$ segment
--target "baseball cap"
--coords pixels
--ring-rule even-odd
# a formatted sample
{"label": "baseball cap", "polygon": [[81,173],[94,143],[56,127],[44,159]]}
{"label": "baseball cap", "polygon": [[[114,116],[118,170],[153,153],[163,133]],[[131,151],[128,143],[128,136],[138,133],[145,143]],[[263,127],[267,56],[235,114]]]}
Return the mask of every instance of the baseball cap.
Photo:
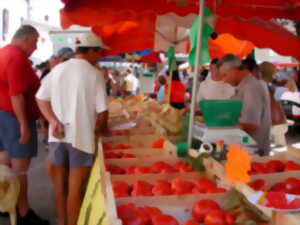
{"label": "baseball cap", "polygon": [[109,50],[110,48],[103,43],[101,37],[98,36],[93,33],[84,33],[80,35],[79,38],[76,43],[76,47],[98,47]]}

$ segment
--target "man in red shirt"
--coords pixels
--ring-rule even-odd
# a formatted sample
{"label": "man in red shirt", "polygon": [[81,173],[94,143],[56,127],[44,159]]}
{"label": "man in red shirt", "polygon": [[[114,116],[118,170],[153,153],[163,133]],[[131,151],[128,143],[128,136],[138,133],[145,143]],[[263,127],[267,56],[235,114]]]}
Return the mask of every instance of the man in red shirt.
{"label": "man in red shirt", "polygon": [[23,25],[16,31],[10,44],[0,49],[0,140],[0,164],[5,164],[11,168],[15,173],[19,175],[19,179],[21,187],[18,204],[18,225],[48,225],[48,221],[43,220],[36,215],[29,207],[27,193],[27,172],[30,165],[31,159],[37,155],[37,135],[36,122],[40,114],[35,99],[35,94],[38,89],[40,84],[38,78],[35,73],[28,58],[34,52],[37,47],[37,43],[39,35],[36,29],[29,25]]}

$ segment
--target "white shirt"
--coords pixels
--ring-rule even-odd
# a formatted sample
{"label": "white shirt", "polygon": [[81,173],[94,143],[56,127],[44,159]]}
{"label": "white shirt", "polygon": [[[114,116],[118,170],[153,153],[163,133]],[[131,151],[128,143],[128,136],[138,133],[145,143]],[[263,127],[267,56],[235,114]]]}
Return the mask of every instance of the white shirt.
{"label": "white shirt", "polygon": [[258,126],[258,130],[249,134],[257,143],[259,149],[268,151],[270,148],[270,130],[272,121],[271,120],[271,109],[270,96],[267,90],[267,86],[260,81],[256,79],[253,75],[249,74],[242,81],[236,88],[236,95],[231,99],[235,99],[243,101],[243,108],[241,113],[240,122],[243,123],[253,124]]}
{"label": "white shirt", "polygon": [[216,81],[212,80],[211,76],[207,76],[207,78],[202,82],[200,84],[197,96],[197,100],[198,102],[202,100],[226,100],[231,98],[235,93],[235,88],[232,86],[224,82],[220,81]]}
{"label": "white shirt", "polygon": [[106,94],[105,89],[105,82],[101,72],[89,63],[88,61],[80,59],[71,59],[66,62],[57,65],[43,81],[41,86],[36,95],[37,98],[43,100],[50,101],[53,111],[57,117],[65,127],[65,138],[61,140],[57,139],[51,135],[51,126],[49,130],[49,142],[63,142],[72,144],[73,147],[92,155],[95,151],[94,134],[97,114],[107,110]]}
{"label": "white shirt", "polygon": [[124,80],[125,80],[126,84],[126,91],[136,91],[138,88],[139,84],[139,80],[131,73],[127,75]]}

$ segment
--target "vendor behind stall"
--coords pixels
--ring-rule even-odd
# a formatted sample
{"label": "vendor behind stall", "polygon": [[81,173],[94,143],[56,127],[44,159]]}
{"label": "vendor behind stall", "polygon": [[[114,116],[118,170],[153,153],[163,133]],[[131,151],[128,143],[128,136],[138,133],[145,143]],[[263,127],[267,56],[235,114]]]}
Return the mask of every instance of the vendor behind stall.
{"label": "vendor behind stall", "polygon": [[49,141],[49,155],[48,159],[51,163],[49,171],[54,187],[58,224],[77,224],[77,220],[83,197],[84,190],[95,155],[95,132],[101,132],[106,128],[107,118],[107,109],[105,87],[105,83],[102,72],[95,67],[98,60],[101,56],[101,50],[106,47],[96,35],[92,34],[83,34],[78,41],[75,58],[69,60],[56,66],[44,80],[36,96],[39,107],[41,111],[50,124]]}
{"label": "vendor behind stall", "polygon": [[222,76],[226,77],[226,82],[236,87],[236,92],[232,99],[241,100],[243,103],[243,107],[239,124],[240,128],[246,131],[257,143],[258,149],[259,149],[257,153],[261,155],[268,155],[270,150],[270,135],[271,121],[270,102],[270,98],[268,94],[264,89],[260,83],[255,77],[251,75],[250,71],[243,66],[239,58],[233,55],[229,56],[225,56],[218,62],[217,67]]}
{"label": "vendor behind stall", "polygon": [[218,59],[214,59],[211,61],[210,68],[210,72],[206,79],[202,82],[200,84],[197,96],[197,103],[202,100],[224,100],[229,99],[234,95],[235,91],[234,87],[222,81],[224,77],[222,77],[222,74],[218,73],[218,71],[216,67],[218,62]]}

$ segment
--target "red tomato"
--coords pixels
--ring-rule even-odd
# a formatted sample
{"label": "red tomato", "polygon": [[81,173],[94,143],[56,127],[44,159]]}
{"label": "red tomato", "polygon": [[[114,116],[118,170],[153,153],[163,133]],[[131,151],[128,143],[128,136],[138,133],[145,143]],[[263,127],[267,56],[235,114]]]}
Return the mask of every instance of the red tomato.
{"label": "red tomato", "polygon": [[155,216],[162,215],[162,211],[159,209],[155,207],[145,206],[140,208],[139,209],[139,210],[143,210],[149,217],[151,219],[155,217]]}
{"label": "red tomato", "polygon": [[286,192],[286,183],[282,182],[278,183],[272,186],[270,190],[272,192]]}
{"label": "red tomato", "polygon": [[290,194],[300,195],[300,179],[294,178],[289,178],[284,181],[284,182],[286,185],[286,192]]}
{"label": "red tomato", "polygon": [[153,185],[150,184],[144,181],[136,181],[135,183],[134,181],[133,187],[132,196],[153,196],[152,189],[153,189]]}
{"label": "red tomato", "polygon": [[261,179],[257,179],[253,181],[248,185],[251,187],[255,190],[260,191],[266,191],[267,189],[267,185],[265,181],[266,180]]}
{"label": "red tomato", "polygon": [[171,185],[168,181],[162,180],[158,180],[154,185],[153,189],[153,193],[155,196],[159,196],[172,195],[173,193],[171,186]]}
{"label": "red tomato", "polygon": [[199,179],[195,181],[194,180],[195,187],[198,191],[198,193],[207,193],[209,189],[216,188],[216,187],[215,183],[214,183],[210,180],[206,178],[201,178]]}
{"label": "red tomato", "polygon": [[234,223],[234,219],[233,218],[228,212],[221,210],[215,210],[217,211],[213,211],[206,215],[205,219],[204,220],[205,225],[232,225]]}
{"label": "red tomato", "polygon": [[155,163],[151,166],[152,171],[155,173],[173,173],[178,172],[175,168],[168,164],[162,161],[159,161]]}
{"label": "red tomato", "polygon": [[196,220],[189,220],[185,222],[184,225],[199,225],[199,222]]}
{"label": "red tomato", "polygon": [[120,219],[130,218],[134,217],[134,213],[135,213],[137,209],[135,205],[131,203],[123,205],[117,207],[117,212]]}
{"label": "red tomato", "polygon": [[103,149],[106,150],[112,150],[112,149],[111,145],[107,143],[103,143]]}
{"label": "red tomato", "polygon": [[134,174],[147,174],[152,173],[152,172],[151,168],[147,167],[136,167],[134,172],[136,173]]}
{"label": "red tomato", "polygon": [[288,161],[285,166],[284,171],[289,171],[300,170],[300,165],[292,161]]}
{"label": "red tomato", "polygon": [[135,172],[136,167],[134,166],[130,166],[125,169],[126,174],[134,174]]}
{"label": "red tomato", "polygon": [[200,222],[203,222],[206,215],[213,211],[218,210],[220,210],[220,206],[215,201],[211,200],[201,200],[197,202],[193,205],[192,212],[193,218]]}
{"label": "red tomato", "polygon": [[251,169],[250,174],[259,174],[270,173],[270,171],[266,166],[266,164],[258,162],[252,162],[251,165]]}
{"label": "red tomato", "polygon": [[162,161],[157,161],[159,162],[155,162],[151,167],[154,173],[161,173],[162,170],[167,167],[170,166],[170,165]]}
{"label": "red tomato", "polygon": [[127,153],[124,153],[122,157],[123,158],[136,158],[136,155]]}
{"label": "red tomato", "polygon": [[110,151],[112,152],[108,152],[104,154],[104,156],[106,159],[121,158],[123,155],[124,154],[120,152],[116,152]]}
{"label": "red tomato", "polygon": [[193,169],[189,164],[182,162],[178,162],[173,166],[177,171],[182,172],[192,172],[193,170]]}
{"label": "red tomato", "polygon": [[227,192],[227,190],[223,188],[215,187],[214,188],[208,189],[206,193],[220,193]]}
{"label": "red tomato", "polygon": [[173,190],[175,194],[179,195],[188,194],[192,193],[194,186],[195,185],[191,182],[182,180],[180,178],[176,178],[172,180],[172,185],[171,183],[172,190]]}
{"label": "red tomato", "polygon": [[266,163],[266,167],[272,172],[280,172],[284,171],[285,165],[284,163],[278,160],[271,160]]}
{"label": "red tomato", "polygon": [[114,182],[113,183],[113,189],[115,197],[129,197],[129,193],[130,187],[126,182],[120,181],[116,181]]}
{"label": "red tomato", "polygon": [[114,165],[106,165],[106,170],[110,172],[112,174],[125,174],[125,170],[118,166]]}
{"label": "red tomato", "polygon": [[156,149],[162,148],[163,148],[163,147],[165,140],[164,138],[160,138],[156,140],[152,143],[152,148],[158,148]]}
{"label": "red tomato", "polygon": [[178,221],[173,217],[168,215],[157,215],[159,216],[155,216],[152,220],[152,225],[179,225]]}

